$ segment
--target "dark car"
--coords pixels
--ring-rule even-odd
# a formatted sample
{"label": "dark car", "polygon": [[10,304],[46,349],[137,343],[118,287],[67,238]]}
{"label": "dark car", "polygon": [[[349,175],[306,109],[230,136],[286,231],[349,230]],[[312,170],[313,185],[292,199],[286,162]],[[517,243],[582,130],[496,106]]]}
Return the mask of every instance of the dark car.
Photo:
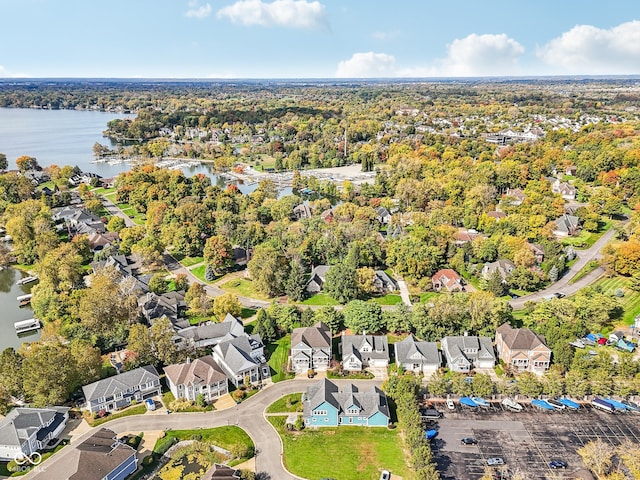
{"label": "dark car", "polygon": [[550,462],[549,467],[552,469],[566,469],[568,465],[565,461],[555,459]]}
{"label": "dark car", "polygon": [[465,445],[475,445],[479,442],[475,439],[470,437],[466,437],[461,439],[461,443]]}

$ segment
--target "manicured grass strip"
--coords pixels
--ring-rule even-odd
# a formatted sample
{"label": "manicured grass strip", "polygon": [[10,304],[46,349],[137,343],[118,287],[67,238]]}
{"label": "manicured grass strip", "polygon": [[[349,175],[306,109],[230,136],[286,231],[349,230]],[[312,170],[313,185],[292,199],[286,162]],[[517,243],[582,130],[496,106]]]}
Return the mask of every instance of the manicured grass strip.
{"label": "manicured grass strip", "polygon": [[206,265],[201,265],[197,267],[190,270],[192,274],[196,276],[197,278],[203,282],[208,284],[213,283],[206,280],[205,279],[205,275]]}
{"label": "manicured grass strip", "polygon": [[272,404],[266,409],[266,413],[285,413],[302,411],[302,403],[301,401],[302,393],[293,393],[284,396]]}
{"label": "manicured grass strip", "polygon": [[229,451],[235,445],[242,445],[254,452],[255,445],[247,433],[241,428],[234,426],[223,426],[218,428],[185,430],[169,430],[165,432],[165,436],[157,440],[153,451],[157,453],[161,445],[171,441],[170,439],[175,438],[179,441],[186,440],[191,440],[195,437],[200,437],[201,441],[213,444]]}
{"label": "manicured grass strip", "polygon": [[625,324],[632,325],[636,316],[640,314],[640,292],[633,291],[630,287],[630,279],[620,276],[616,276],[611,278],[602,279],[594,284],[594,286],[599,286],[605,294],[613,296],[615,295],[616,290],[621,289],[624,293],[623,297],[617,298],[623,308],[623,314],[622,319]]}
{"label": "manicured grass strip", "polygon": [[569,280],[569,284],[573,284],[590,273],[594,270],[599,267],[599,262],[596,260],[592,260],[585,265],[574,277]]}
{"label": "manicured grass strip", "polygon": [[204,261],[204,258],[200,256],[201,257],[186,257],[180,260],[180,262],[183,266],[188,267],[200,263]]}
{"label": "manicured grass strip", "polygon": [[270,299],[255,289],[253,284],[250,280],[244,279],[234,279],[224,283],[220,286],[223,290],[235,293],[240,296],[248,297],[263,300],[270,300]]}
{"label": "manicured grass strip", "polygon": [[411,472],[406,463],[399,431],[373,427],[351,427],[345,426],[314,429],[306,429],[301,432],[287,432],[284,425],[287,418],[280,416],[273,416],[268,418],[282,437],[284,448],[283,462],[290,472],[298,476],[312,480],[318,480],[322,478],[334,478],[342,480],[378,479],[383,469],[390,470],[392,474],[407,478],[411,478]]}
{"label": "manicured grass strip", "polygon": [[388,294],[381,297],[374,297],[369,300],[374,303],[381,305],[394,305],[402,303],[402,299],[400,295],[392,294]]}
{"label": "manicured grass strip", "polygon": [[275,373],[272,372],[272,382],[278,382],[292,377],[291,375],[287,375],[284,370],[287,364],[290,347],[291,339],[290,335],[286,335],[286,336],[267,346],[267,350],[270,355],[268,363],[271,368]]}
{"label": "manicured grass strip", "polygon": [[120,412],[113,414],[111,414],[103,418],[99,418],[94,420],[91,420],[86,417],[85,418],[90,425],[94,427],[100,425],[109,421],[124,417],[135,415],[139,415],[144,414],[147,410],[144,404],[140,404],[128,408]]}
{"label": "manicured grass strip", "polygon": [[309,298],[305,299],[302,303],[304,305],[339,305],[339,302],[326,294],[320,293],[314,295]]}
{"label": "manicured grass strip", "polygon": [[436,298],[443,294],[436,292],[425,292],[420,294],[420,303],[427,303],[432,301]]}

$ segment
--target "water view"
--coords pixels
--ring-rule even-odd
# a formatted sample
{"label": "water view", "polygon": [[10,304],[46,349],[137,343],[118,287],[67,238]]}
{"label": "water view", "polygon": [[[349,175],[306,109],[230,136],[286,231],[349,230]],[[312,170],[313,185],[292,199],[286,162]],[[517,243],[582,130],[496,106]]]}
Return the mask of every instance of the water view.
{"label": "water view", "polygon": [[23,285],[17,285],[17,281],[27,275],[20,271],[12,268],[7,268],[0,271],[0,311],[2,311],[0,318],[0,351],[8,347],[12,347],[18,349],[23,342],[30,342],[38,340],[40,336],[40,331],[24,333],[19,336],[15,333],[14,323],[19,321],[26,320],[33,317],[33,312],[29,306],[20,308],[16,297],[30,293],[33,284]]}

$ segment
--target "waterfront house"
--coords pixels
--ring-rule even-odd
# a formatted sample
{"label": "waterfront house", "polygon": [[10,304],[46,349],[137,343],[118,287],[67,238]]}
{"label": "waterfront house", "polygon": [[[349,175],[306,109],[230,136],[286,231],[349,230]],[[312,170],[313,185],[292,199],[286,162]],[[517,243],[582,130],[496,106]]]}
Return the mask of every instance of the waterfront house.
{"label": "waterfront house", "polygon": [[443,338],[441,342],[441,347],[450,371],[466,373],[470,372],[473,368],[493,368],[495,364],[495,356],[491,339],[487,337],[467,336],[448,336]]}
{"label": "waterfront house", "polygon": [[82,387],[86,402],[86,408],[92,413],[103,411],[110,412],[131,405],[134,400],[138,402],[161,394],[160,378],[156,369],[151,365],[147,365],[120,374],[97,381]]}
{"label": "waterfront house", "polygon": [[332,356],[332,335],[328,326],[320,321],[311,327],[295,328],[292,333],[291,338],[291,362],[292,368],[298,372],[304,372],[310,369],[321,370],[325,370],[329,367]]}
{"label": "waterfront house", "polygon": [[308,387],[303,397],[303,419],[307,427],[334,427],[341,425],[384,427],[388,426],[390,415],[386,395],[378,387],[374,386],[361,392],[354,384],[346,385],[341,391],[336,384],[326,378]]}
{"label": "waterfront house", "polygon": [[0,422],[0,461],[10,461],[19,456],[29,456],[35,452],[45,449],[50,441],[57,438],[63,432],[69,417],[67,407],[29,408],[17,407],[10,411]]}
{"label": "waterfront house", "polygon": [[419,341],[411,334],[403,340],[394,344],[396,364],[401,366],[406,371],[411,371],[417,374],[427,375],[436,372],[440,367],[442,362],[441,355],[435,342],[429,342]]}
{"label": "waterfront house", "polygon": [[[66,448],[72,449],[65,461],[68,466],[68,480],[124,480],[137,470],[138,462],[136,450],[118,440],[115,432],[106,428],[102,428],[75,447],[71,446]],[[43,478],[46,478],[46,470],[43,474]]]}
{"label": "waterfront house", "polygon": [[551,350],[547,347],[544,337],[526,328],[513,328],[507,323],[505,323],[496,330],[496,350],[500,359],[507,365],[514,370],[518,372],[528,371],[538,374],[542,374],[549,369],[551,358]]}
{"label": "waterfront house", "polygon": [[359,371],[368,367],[387,367],[389,363],[389,353],[388,340],[386,335],[364,335],[342,335],[341,340],[340,347],[342,355],[342,363],[344,371]]}
{"label": "waterfront house", "polygon": [[212,356],[205,356],[192,361],[189,359],[184,363],[170,365],[164,368],[168,385],[170,390],[176,399],[183,398],[194,402],[200,394],[204,395],[205,400],[209,402],[214,400],[228,393],[228,386],[226,374],[214,360]]}

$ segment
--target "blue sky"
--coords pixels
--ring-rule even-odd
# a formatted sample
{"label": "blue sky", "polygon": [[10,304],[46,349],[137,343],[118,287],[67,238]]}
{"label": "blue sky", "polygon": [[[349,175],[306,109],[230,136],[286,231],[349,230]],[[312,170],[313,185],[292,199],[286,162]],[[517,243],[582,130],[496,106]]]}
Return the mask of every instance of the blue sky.
{"label": "blue sky", "polygon": [[536,1],[478,0],[439,1],[425,0],[27,0],[0,0],[0,77],[110,77],[191,78],[335,78],[533,75],[593,75],[640,74],[640,5],[634,0],[540,0]]}

